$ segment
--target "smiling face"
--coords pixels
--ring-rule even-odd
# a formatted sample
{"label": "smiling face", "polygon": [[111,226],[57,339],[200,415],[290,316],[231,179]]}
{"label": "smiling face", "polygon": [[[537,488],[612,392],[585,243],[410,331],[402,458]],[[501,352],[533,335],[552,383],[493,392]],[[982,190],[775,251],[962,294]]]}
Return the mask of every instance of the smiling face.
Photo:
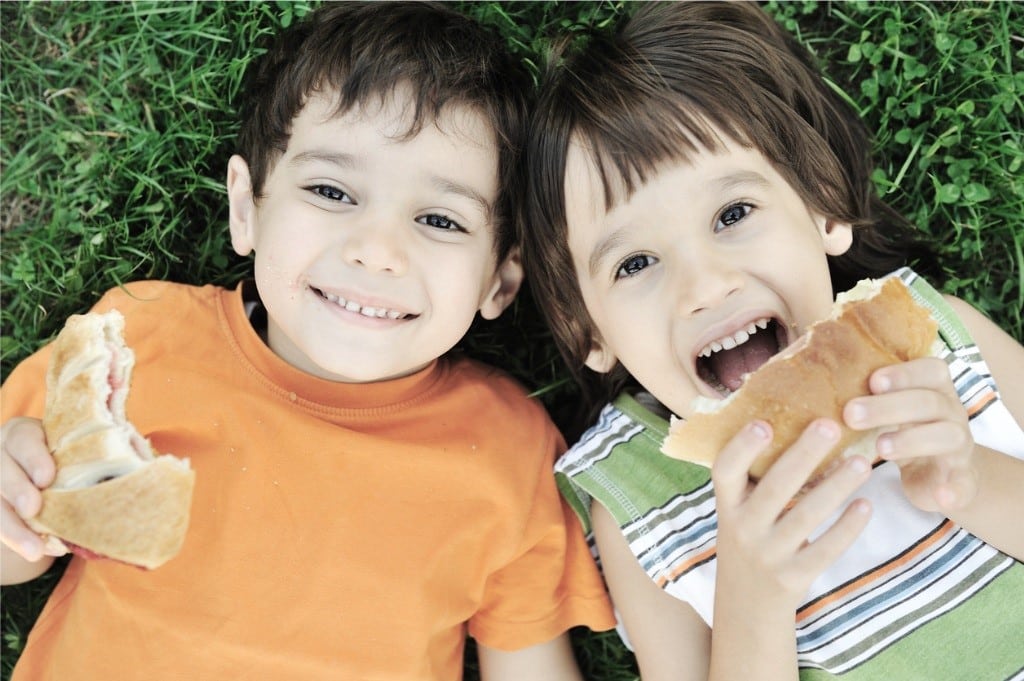
{"label": "smiling face", "polygon": [[254,201],[244,159],[232,157],[228,174],[232,243],[239,255],[255,251],[255,280],[268,314],[268,344],[274,352],[301,371],[332,380],[360,383],[398,377],[418,371],[453,347],[466,332],[478,311],[486,318],[496,318],[513,299],[522,277],[516,253],[499,265],[495,257],[493,207],[497,194],[497,154],[491,129],[483,117],[471,109],[447,106],[439,121],[407,139],[402,136],[408,128],[408,99],[401,90],[377,107],[357,107],[335,117],[333,97],[313,96],[294,120],[288,145],[267,177],[262,197]]}
{"label": "smiling face", "polygon": [[586,365],[604,373],[620,362],[641,385],[678,416],[690,415],[694,396],[720,398],[738,387],[741,377],[800,336],[811,323],[828,316],[833,298],[826,255],[838,255],[850,248],[852,229],[814,214],[761,153],[724,138],[715,154],[703,149],[686,163],[669,163],[606,213],[601,180],[589,154],[575,144],[569,151],[566,175],[566,210],[569,246],[584,301],[598,335]]}

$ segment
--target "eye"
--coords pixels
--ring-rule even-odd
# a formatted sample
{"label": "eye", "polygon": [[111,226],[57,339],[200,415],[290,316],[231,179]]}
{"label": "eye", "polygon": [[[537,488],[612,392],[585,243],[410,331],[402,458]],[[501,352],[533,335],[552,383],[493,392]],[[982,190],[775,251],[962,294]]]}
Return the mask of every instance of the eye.
{"label": "eye", "polygon": [[419,223],[445,231],[460,232],[467,232],[460,224],[449,218],[440,214],[429,214],[416,219]]}
{"label": "eye", "polygon": [[752,212],[753,208],[750,204],[738,203],[726,207],[719,216],[715,226],[715,231],[730,227],[739,222]]}
{"label": "eye", "polygon": [[305,187],[306,191],[310,191],[318,196],[331,201],[355,204],[355,202],[347,193],[331,185],[319,184]]}
{"label": "eye", "polygon": [[621,279],[633,276],[642,270],[658,262],[653,256],[645,255],[633,255],[626,258],[618,267],[615,274],[615,279]]}

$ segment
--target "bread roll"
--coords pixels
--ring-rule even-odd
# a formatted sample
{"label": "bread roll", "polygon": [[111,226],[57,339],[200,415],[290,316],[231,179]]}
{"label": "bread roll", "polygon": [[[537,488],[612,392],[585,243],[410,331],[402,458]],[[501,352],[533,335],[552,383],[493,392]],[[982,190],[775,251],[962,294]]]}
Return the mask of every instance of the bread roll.
{"label": "bread roll", "polygon": [[669,456],[710,467],[727,442],[745,425],[758,418],[771,424],[775,436],[765,452],[751,465],[750,477],[757,481],[786,449],[787,450],[813,420],[823,417],[832,419],[841,425],[842,437],[830,456],[818,466],[810,481],[819,478],[840,459],[858,452],[875,461],[875,444],[879,431],[855,431],[845,426],[842,416],[843,405],[855,397],[870,394],[868,379],[876,369],[932,354],[937,326],[927,310],[916,303],[900,278],[892,277],[881,280],[864,280],[847,293],[838,295],[831,317],[813,324],[801,339],[747,376],[742,387],[721,402],[698,397],[697,412],[685,420],[674,418],[661,450]]}
{"label": "bread roll", "polygon": [[102,314],[96,313],[71,316],[54,342],[46,376],[47,393],[42,424],[58,470],[53,484],[42,492],[43,502],[40,512],[26,523],[55,546],[67,548],[88,556],[101,556],[148,568],[160,566],[180,551],[188,524],[195,475],[187,461],[170,455],[157,456],[148,440],[140,435],[126,417],[125,406],[135,354],[123,342],[123,316],[116,310]]}

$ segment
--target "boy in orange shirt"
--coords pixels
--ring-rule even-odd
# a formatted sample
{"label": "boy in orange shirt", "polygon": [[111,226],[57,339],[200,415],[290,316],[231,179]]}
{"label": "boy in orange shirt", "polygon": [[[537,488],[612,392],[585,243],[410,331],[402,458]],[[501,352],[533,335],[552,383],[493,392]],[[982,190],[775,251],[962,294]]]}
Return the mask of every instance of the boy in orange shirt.
{"label": "boy in orange shirt", "polygon": [[[126,412],[159,451],[187,457],[197,473],[190,527],[181,554],[164,566],[147,572],[112,561],[73,558],[30,635],[13,679],[177,678],[322,678],[459,679],[466,631],[477,640],[484,679],[579,679],[566,631],[577,624],[604,630],[614,624],[602,584],[574,518],[559,501],[550,467],[564,442],[540,405],[497,369],[447,355],[476,317],[496,318],[516,296],[522,276],[512,210],[511,168],[525,128],[529,79],[493,35],[446,7],[420,3],[342,4],[324,7],[282,35],[248,80],[238,154],[227,165],[231,242],[240,256],[255,252],[255,279],[232,290],[140,281],[106,293],[94,310],[120,309],[137,362]],[[23,521],[37,513],[54,470],[40,426],[47,348],[20,364],[2,388],[2,583],[26,582],[45,572],[54,561]]]}

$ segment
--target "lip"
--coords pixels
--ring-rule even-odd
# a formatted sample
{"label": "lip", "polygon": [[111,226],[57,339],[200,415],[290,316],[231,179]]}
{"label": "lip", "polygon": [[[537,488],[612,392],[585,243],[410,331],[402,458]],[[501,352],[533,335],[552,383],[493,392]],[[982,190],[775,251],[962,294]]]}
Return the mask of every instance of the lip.
{"label": "lip", "polygon": [[354,291],[328,288],[308,284],[308,291],[333,312],[351,320],[376,325],[396,325],[416,318],[420,315],[402,304],[376,296],[362,295]]}

